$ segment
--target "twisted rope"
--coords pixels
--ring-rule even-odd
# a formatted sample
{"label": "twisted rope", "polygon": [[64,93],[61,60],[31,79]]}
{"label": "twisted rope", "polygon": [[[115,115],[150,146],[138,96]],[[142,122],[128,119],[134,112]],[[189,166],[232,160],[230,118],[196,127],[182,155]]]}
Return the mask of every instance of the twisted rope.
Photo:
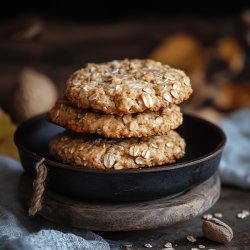
{"label": "twisted rope", "polygon": [[33,216],[39,211],[42,209],[42,196],[44,192],[45,189],[44,184],[45,181],[47,176],[47,169],[45,165],[42,163],[46,160],[43,158],[38,162],[37,162],[35,166],[36,174],[37,175],[35,180],[33,182],[33,192],[31,202],[29,209],[29,216]]}

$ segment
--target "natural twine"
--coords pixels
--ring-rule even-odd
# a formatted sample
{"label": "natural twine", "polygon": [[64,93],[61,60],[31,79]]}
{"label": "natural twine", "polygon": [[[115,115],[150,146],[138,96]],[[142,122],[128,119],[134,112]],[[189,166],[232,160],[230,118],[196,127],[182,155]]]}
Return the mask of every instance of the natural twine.
{"label": "natural twine", "polygon": [[42,196],[44,192],[45,189],[44,184],[45,181],[47,176],[47,169],[45,165],[42,163],[46,160],[43,158],[38,162],[37,162],[35,166],[36,174],[37,175],[35,180],[33,182],[33,192],[31,201],[29,209],[29,216],[34,216],[36,213],[42,209]]}

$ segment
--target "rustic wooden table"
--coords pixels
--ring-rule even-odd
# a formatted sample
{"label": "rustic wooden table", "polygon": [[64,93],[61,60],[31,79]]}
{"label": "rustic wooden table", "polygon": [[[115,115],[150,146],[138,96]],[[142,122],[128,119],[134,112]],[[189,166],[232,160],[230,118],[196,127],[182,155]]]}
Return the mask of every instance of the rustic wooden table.
{"label": "rustic wooden table", "polygon": [[[92,24],[79,24],[56,22],[45,22],[40,34],[36,39],[17,41],[9,40],[5,32],[6,25],[0,24],[0,106],[3,106],[7,111],[9,108],[8,104],[11,100],[11,91],[20,71],[25,67],[32,67],[47,74],[53,79],[60,90],[70,73],[76,69],[82,66],[87,62],[97,62],[127,57],[129,58],[146,57],[158,42],[169,32],[183,30],[183,20],[176,20],[174,28],[169,20],[152,20],[144,19],[143,21],[133,20],[122,21],[103,24],[94,23]],[[228,223],[233,228],[235,237],[231,243],[226,246],[214,243],[206,240],[202,237],[201,228],[202,220],[198,218],[191,221],[166,228],[157,230],[147,231],[111,233],[100,233],[104,238],[114,240],[122,240],[127,241],[133,245],[133,249],[146,249],[142,246],[147,243],[153,244],[153,249],[162,249],[165,242],[168,241],[178,245],[175,249],[190,249],[200,244],[206,245],[206,249],[210,248],[219,249],[250,249],[250,217],[242,220],[236,218],[236,214],[243,209],[250,209],[250,193],[245,191],[229,187],[223,187],[221,197],[219,201],[209,212],[222,212],[224,221]],[[212,35],[216,35],[212,28],[211,23],[207,23],[191,19],[187,23],[185,20],[185,30],[200,33],[204,40],[208,39]],[[219,29],[223,26],[223,33],[233,33],[232,29],[234,26],[229,19],[223,25],[218,21],[215,26]],[[188,235],[194,235],[198,240],[197,244],[188,242],[185,238]],[[18,21],[16,25],[21,24]]]}
{"label": "rustic wooden table", "polygon": [[[207,240],[203,237],[201,229],[202,221],[203,221],[200,217],[187,222],[178,224],[170,227],[155,230],[128,232],[110,232],[100,233],[104,238],[114,240],[123,240],[133,245],[133,249],[146,249],[144,246],[145,243],[150,243],[153,247],[152,249],[158,250],[162,249],[164,244],[167,242],[171,242],[176,250],[185,250],[190,249],[199,245],[205,245],[207,249],[232,249],[245,250],[250,249],[250,216],[242,220],[236,217],[237,213],[245,209],[250,209],[250,192],[228,187],[222,187],[221,197],[215,206],[208,211],[207,213],[221,212],[223,215],[222,220],[231,226],[234,232],[234,238],[227,246]],[[190,243],[186,238],[187,235],[192,235],[197,238],[197,243]]]}

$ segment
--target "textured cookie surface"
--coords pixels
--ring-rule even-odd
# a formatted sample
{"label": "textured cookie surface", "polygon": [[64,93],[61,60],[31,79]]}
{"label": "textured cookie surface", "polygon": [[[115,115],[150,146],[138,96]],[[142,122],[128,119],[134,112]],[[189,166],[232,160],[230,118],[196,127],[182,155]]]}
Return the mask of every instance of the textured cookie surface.
{"label": "textured cookie surface", "polygon": [[145,138],[115,139],[106,139],[96,135],[82,134],[82,135],[66,131],[52,139],[49,145],[51,155],[59,161],[64,163],[73,165],[77,167],[93,168],[98,169],[115,169],[115,170],[135,168],[150,167],[174,162],[185,154],[185,142],[175,131],[170,131],[168,135],[156,136]]}
{"label": "textured cookie surface", "polygon": [[89,64],[85,67],[73,73],[67,82],[64,92],[65,97],[69,100],[72,105],[85,109],[91,109],[95,111],[103,112],[109,114],[125,114],[141,112],[146,110],[155,111],[172,103],[177,104],[182,102],[187,99],[191,95],[192,91],[190,80],[183,71],[175,69],[152,60],[142,60],[136,59],[130,60],[126,59],[118,61],[117,60],[101,64]]}
{"label": "textured cookie surface", "polygon": [[162,135],[176,128],[182,124],[182,114],[179,107],[175,105],[171,105],[167,108],[163,108],[156,112],[146,111],[142,113],[128,114],[123,116],[99,113],[89,111],[73,107],[66,100],[62,99],[57,102],[57,103],[53,109],[49,112],[48,119],[52,122],[76,132],[83,133],[98,133],[104,137],[111,138],[145,137],[156,135]]}

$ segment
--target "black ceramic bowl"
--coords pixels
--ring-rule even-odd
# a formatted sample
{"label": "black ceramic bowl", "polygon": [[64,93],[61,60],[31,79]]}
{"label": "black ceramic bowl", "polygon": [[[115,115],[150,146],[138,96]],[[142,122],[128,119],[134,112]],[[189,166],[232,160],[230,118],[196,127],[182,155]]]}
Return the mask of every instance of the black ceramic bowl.
{"label": "black ceramic bowl", "polygon": [[34,164],[43,157],[46,159],[45,164],[48,169],[48,175],[46,181],[46,187],[61,194],[80,199],[106,200],[113,201],[130,201],[149,200],[159,198],[165,196],[171,196],[183,192],[204,181],[214,174],[218,167],[225,142],[225,136],[221,129],[209,122],[191,115],[184,114],[184,124],[180,127],[177,130],[186,141],[187,146],[185,157],[173,164],[149,168],[129,170],[111,170],[107,171],[78,168],[55,161],[48,153],[48,143],[51,138],[64,129],[47,121],[45,115],[40,115],[30,119],[19,126],[15,134],[14,140],[19,150],[20,158],[23,166],[28,175],[35,178]]}

